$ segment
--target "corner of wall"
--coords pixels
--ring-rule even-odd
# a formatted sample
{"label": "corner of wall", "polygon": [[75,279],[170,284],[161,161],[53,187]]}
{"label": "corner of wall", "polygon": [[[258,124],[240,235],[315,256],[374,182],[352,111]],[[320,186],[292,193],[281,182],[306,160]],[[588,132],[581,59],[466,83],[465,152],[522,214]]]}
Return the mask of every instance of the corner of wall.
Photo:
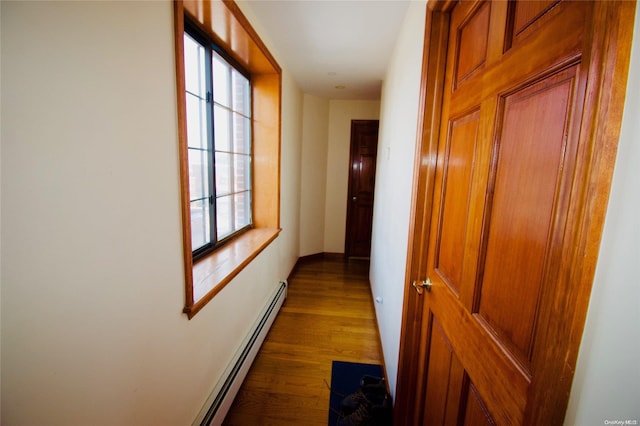
{"label": "corner of wall", "polygon": [[329,100],[309,94],[304,94],[303,110],[301,171],[300,236],[300,255],[304,256],[323,252],[324,242],[326,191],[329,113]]}

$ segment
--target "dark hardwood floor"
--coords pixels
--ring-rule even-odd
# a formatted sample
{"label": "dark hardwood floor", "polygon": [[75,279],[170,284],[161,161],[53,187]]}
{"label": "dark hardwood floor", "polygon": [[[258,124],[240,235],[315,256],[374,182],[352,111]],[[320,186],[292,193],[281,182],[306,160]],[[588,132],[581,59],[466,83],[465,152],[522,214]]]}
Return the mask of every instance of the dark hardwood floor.
{"label": "dark hardwood floor", "polygon": [[327,425],[331,366],[332,360],[383,364],[368,277],[369,261],[345,261],[340,258],[326,257],[301,261],[289,279],[288,297],[271,329],[226,418],[224,425],[248,426],[253,425]]}

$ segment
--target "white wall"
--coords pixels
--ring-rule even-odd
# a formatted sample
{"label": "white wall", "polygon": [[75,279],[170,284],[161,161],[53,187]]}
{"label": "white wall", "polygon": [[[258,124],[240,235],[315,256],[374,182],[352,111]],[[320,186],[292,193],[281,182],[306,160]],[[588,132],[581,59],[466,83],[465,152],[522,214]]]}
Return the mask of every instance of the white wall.
{"label": "white wall", "polygon": [[303,134],[301,184],[300,225],[300,255],[304,256],[324,252],[325,201],[327,182],[327,162],[329,118],[329,100],[305,93],[303,111]]}
{"label": "white wall", "polygon": [[300,255],[300,236],[301,172],[303,95],[290,73],[285,69],[283,73],[282,86],[282,115],[281,158],[281,225],[282,231],[278,239],[278,246],[280,250],[280,265],[279,276],[287,278]]}
{"label": "white wall", "polygon": [[603,425],[605,420],[634,420],[640,422],[640,217],[640,199],[637,194],[640,183],[640,102],[637,96],[640,90],[640,7],[636,7],[634,37],[623,121],[608,209],[588,313],[565,422],[566,425]]}
{"label": "white wall", "polygon": [[286,278],[298,255],[299,193],[302,95],[285,69],[283,81],[281,235],[190,322],[181,312],[184,301],[180,219],[172,6],[171,2],[2,2],[1,7],[2,102],[1,215],[1,272],[2,424],[39,425],[100,424],[137,425],[141,424],[172,425],[191,423],[279,279]]}
{"label": "white wall", "polygon": [[324,252],[331,253],[344,253],[345,248],[346,220],[351,124],[352,120],[366,119],[375,120],[379,118],[380,110],[380,101],[331,100],[329,104],[329,120],[328,139],[326,197],[324,226]]}
{"label": "white wall", "polygon": [[381,124],[379,136],[370,277],[373,295],[383,300],[375,305],[390,390],[395,393],[397,374],[407,248],[416,140],[424,30],[426,7],[426,1],[412,1],[409,7],[387,71],[383,86],[380,118]]}

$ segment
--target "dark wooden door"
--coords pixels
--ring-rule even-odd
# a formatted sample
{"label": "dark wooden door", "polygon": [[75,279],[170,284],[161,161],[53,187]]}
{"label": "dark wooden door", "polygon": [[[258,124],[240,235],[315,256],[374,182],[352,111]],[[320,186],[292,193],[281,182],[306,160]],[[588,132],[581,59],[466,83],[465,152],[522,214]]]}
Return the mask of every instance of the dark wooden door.
{"label": "dark wooden door", "polygon": [[350,163],[346,232],[345,253],[346,257],[369,257],[371,248],[372,221],[378,134],[379,120],[353,120],[351,124]]}
{"label": "dark wooden door", "polygon": [[[417,354],[414,415],[405,415],[403,424],[444,425],[479,425],[562,424],[585,313],[589,285],[581,276],[590,231],[583,228],[591,219],[586,212],[592,209],[590,167],[599,142],[590,135],[599,113],[594,96],[601,88],[589,79],[603,77],[593,58],[602,54],[594,43],[594,20],[601,19],[595,2],[539,1],[471,1],[445,4],[448,9],[434,25],[441,25],[440,36],[445,67],[438,135],[430,155],[423,162],[434,161],[431,207],[421,212],[426,234],[416,236],[420,277],[414,283],[415,292],[422,298]],[[611,13],[604,19],[618,19],[621,15]],[[399,402],[400,410],[412,406]]]}

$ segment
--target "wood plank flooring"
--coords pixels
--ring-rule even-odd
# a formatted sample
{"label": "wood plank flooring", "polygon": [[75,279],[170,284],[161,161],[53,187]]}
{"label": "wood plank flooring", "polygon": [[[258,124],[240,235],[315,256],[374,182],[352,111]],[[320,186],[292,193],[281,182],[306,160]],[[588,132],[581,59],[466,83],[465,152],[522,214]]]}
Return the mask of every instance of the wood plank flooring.
{"label": "wood plank flooring", "polygon": [[341,259],[327,257],[301,261],[289,280],[288,297],[266,339],[224,422],[226,426],[274,425],[327,425],[328,417],[329,391],[327,387],[331,378],[331,364],[333,360],[383,364],[368,277],[369,261],[345,261]]}

